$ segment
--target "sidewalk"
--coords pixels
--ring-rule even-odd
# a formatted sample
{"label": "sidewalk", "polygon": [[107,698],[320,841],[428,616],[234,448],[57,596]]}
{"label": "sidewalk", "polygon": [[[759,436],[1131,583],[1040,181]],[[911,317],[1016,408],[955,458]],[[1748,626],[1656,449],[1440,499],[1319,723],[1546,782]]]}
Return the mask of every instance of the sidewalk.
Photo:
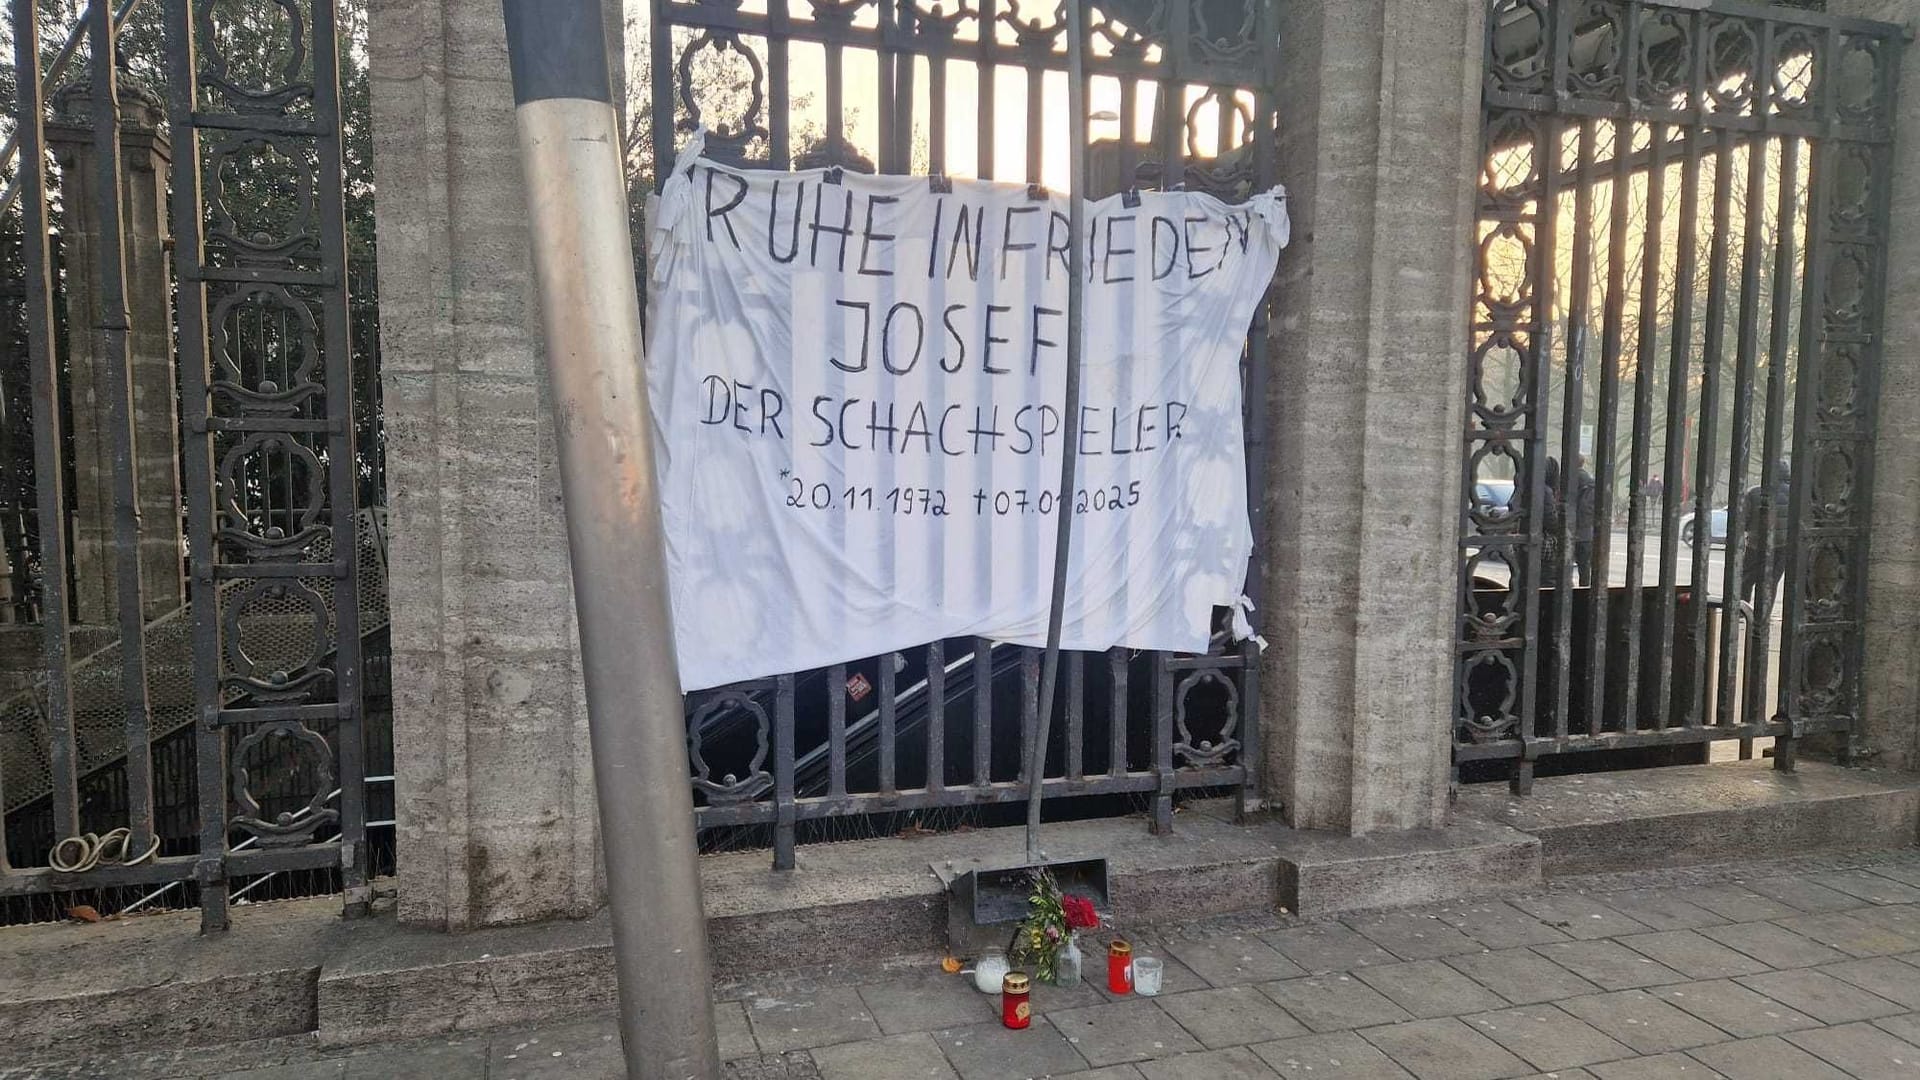
{"label": "sidewalk", "polygon": [[[1578,1080],[1726,1077],[1735,1080],[1920,1077],[1920,860],[1920,850],[1562,880],[1537,893],[1484,902],[1302,921],[1274,915],[1130,933],[1138,952],[1167,958],[1165,995],[1118,999],[1092,983],[1070,991],[1036,987],[1034,1027],[1015,1033],[999,1026],[997,998],[973,991],[969,977],[943,974],[935,957],[880,969],[757,977],[720,988],[718,1017],[730,1079],[975,1080],[1052,1076],[1105,1080],[1406,1080],[1481,1080],[1541,1076]],[[0,1067],[0,1080],[410,1080],[612,1080],[622,1073],[610,1014],[567,1025],[326,1051],[299,1039],[55,1067]]]}

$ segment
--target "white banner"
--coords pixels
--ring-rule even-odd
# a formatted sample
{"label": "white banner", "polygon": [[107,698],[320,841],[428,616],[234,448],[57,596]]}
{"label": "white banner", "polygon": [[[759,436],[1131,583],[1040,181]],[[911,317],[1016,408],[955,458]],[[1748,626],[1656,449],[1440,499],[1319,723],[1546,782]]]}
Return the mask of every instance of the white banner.
{"label": "white banner", "polygon": [[1250,551],[1239,363],[1249,322],[1289,235],[1283,193],[1277,188],[1236,206],[1196,192],[1144,192],[1089,203],[1085,334],[1076,491],[1056,506],[1065,431],[1068,200],[1014,185],[955,180],[943,191],[927,178],[739,170],[698,158],[697,137],[652,208],[648,361],[680,672],[686,691],[872,656],[943,638],[976,635],[1018,644],[1045,644],[1058,512],[1074,513],[1063,646],[1205,651],[1214,608],[1240,600]]}

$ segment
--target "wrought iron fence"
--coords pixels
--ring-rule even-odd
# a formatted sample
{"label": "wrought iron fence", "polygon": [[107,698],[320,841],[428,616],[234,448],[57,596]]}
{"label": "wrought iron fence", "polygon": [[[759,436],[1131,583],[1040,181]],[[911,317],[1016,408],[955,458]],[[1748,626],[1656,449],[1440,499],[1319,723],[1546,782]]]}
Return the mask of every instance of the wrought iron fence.
{"label": "wrought iron fence", "polygon": [[[946,0],[653,0],[651,25],[653,177],[664,177],[675,155],[676,137],[704,122],[710,156],[772,168],[836,166],[1043,183],[1065,135],[1065,18],[1051,1]],[[690,694],[686,705],[699,824],[709,832],[740,826],[772,826],[774,866],[791,867],[801,825],[840,817],[1024,801],[1031,782],[1025,764],[1039,706],[1039,650],[954,638],[856,662]],[[1094,197],[1133,188],[1187,186],[1235,200],[1272,183],[1278,43],[1270,0],[1106,0],[1090,5],[1090,170]],[[1118,794],[1147,801],[1155,831],[1169,829],[1177,790],[1232,790],[1245,802],[1256,778],[1258,684],[1255,646],[1231,643],[1222,611],[1212,649],[1196,656],[1126,651],[1067,655],[1042,788],[1049,798]],[[1257,314],[1243,362],[1249,475],[1262,471],[1267,311]],[[1252,521],[1256,552],[1266,531],[1257,500]]]}
{"label": "wrought iron fence", "polygon": [[[34,597],[10,610],[38,617],[39,680],[8,688],[0,713],[0,798],[9,826],[0,854],[0,899],[142,887],[193,894],[205,929],[224,929],[231,900],[293,875],[329,876],[356,914],[370,901],[362,633],[384,622],[384,547],[376,515],[359,509],[362,488],[379,467],[356,442],[356,342],[350,325],[338,25],[333,0],[166,0],[157,6],[162,99],[113,64],[121,23],[139,4],[93,4],[86,13],[87,82],[54,95],[73,109],[48,116],[46,55],[33,0],[11,5],[17,99],[19,258],[11,267],[23,363],[5,371],[6,518],[32,524],[19,540],[6,531],[7,554],[26,551]],[[171,145],[170,183],[130,198],[121,159],[130,131],[155,132],[163,115]],[[111,495],[110,567],[77,571],[74,547],[86,533],[72,488],[92,480]],[[75,381],[86,376],[109,402],[104,421],[90,416],[110,454],[73,446]],[[50,119],[92,130],[69,139],[89,166],[47,169]],[[141,517],[153,458],[161,474],[182,480],[178,511]],[[98,583],[112,620],[95,626],[75,592]],[[28,374],[27,417],[16,416],[15,369]],[[49,225],[56,210],[68,265],[54,262]],[[150,394],[142,369],[166,372]],[[30,452],[12,434],[31,428]]]}
{"label": "wrought iron fence", "polygon": [[1746,757],[1757,739],[1774,738],[1777,765],[1791,768],[1796,737],[1832,731],[1847,751],[1860,711],[1861,626],[1888,208],[1889,146],[1901,28],[1777,6],[1716,2],[1699,11],[1637,0],[1497,0],[1487,24],[1470,385],[1462,470],[1455,762],[1512,761],[1515,790],[1529,786],[1537,760],[1553,754],[1740,740]]}

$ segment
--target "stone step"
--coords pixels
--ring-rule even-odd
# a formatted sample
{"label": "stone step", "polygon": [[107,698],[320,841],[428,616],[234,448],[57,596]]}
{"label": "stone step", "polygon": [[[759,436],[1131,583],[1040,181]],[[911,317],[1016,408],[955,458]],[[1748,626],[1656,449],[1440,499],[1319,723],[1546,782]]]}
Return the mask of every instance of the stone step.
{"label": "stone step", "polygon": [[1458,818],[1506,825],[1540,839],[1544,873],[1559,876],[1776,858],[1827,851],[1907,847],[1920,840],[1920,775],[1802,761],[1794,773],[1780,772],[1765,760],[1539,778],[1528,797],[1513,797],[1503,782],[1462,787],[1455,807]]}

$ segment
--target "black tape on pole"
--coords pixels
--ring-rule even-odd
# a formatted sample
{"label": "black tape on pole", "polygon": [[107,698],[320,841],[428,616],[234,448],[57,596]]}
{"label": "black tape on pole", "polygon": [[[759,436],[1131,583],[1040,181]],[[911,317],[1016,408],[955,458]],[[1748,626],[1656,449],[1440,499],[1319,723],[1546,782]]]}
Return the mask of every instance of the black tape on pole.
{"label": "black tape on pole", "polygon": [[504,0],[506,33],[515,105],[547,99],[581,99],[612,104],[602,5],[598,0]]}

